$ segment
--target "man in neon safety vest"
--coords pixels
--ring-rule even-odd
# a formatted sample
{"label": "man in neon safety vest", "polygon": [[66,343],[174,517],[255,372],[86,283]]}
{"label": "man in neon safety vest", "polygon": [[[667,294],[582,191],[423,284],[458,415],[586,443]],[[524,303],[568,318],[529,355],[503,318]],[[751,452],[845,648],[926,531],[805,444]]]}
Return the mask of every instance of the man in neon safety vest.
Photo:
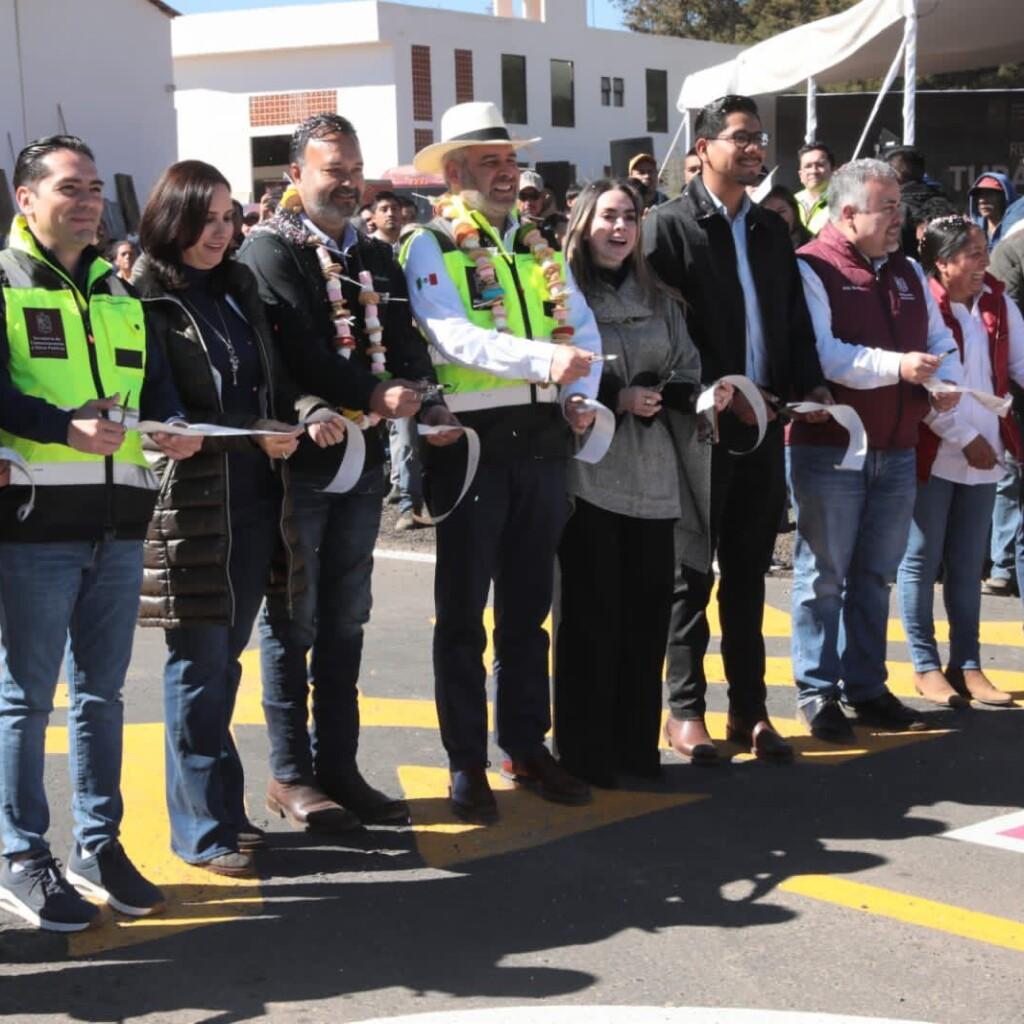
{"label": "man in neon safety vest", "polygon": [[[90,148],[73,136],[50,136],[30,144],[18,155],[13,176],[20,215],[14,218],[7,249],[0,253],[0,444],[14,451],[32,471],[35,502],[20,472],[0,494],[0,841],[0,905],[41,929],[72,933],[95,922],[98,908],[78,892],[101,898],[122,913],[140,917],[163,909],[163,894],[135,869],[117,838],[123,809],[120,790],[123,713],[121,692],[130,658],[142,576],[143,540],[155,502],[157,483],[144,454],[140,434],[123,425],[129,407],[144,419],[166,422],[181,419],[181,403],[158,346],[150,342],[142,304],[93,246],[103,207],[102,187]],[[75,840],[65,878],[45,839],[49,818],[44,785],[44,737],[66,646],[69,699],[68,725]],[[156,432],[151,439],[169,458],[186,458],[199,449],[202,439]]]}
{"label": "man in neon safety vest", "polygon": [[828,221],[828,188],[835,165],[834,157],[831,149],[823,143],[807,143],[798,150],[798,175],[804,188],[795,194],[800,214],[801,221],[810,234],[816,236]]}
{"label": "man in neon safety vest", "polygon": [[[414,315],[428,341],[438,380],[446,387],[447,411],[480,435],[481,461],[470,491],[437,529],[436,622],[433,647],[436,695],[442,738],[450,761],[452,809],[461,819],[486,823],[496,820],[497,807],[484,770],[488,764],[484,613],[490,586],[494,584],[494,659],[497,741],[509,758],[502,765],[507,776],[554,802],[581,803],[590,799],[588,787],[565,772],[543,745],[550,723],[547,636],[543,626],[551,605],[554,556],[568,512],[565,475],[572,431],[585,432],[595,415],[579,403],[597,394],[600,342],[595,320],[561,260],[514,212],[520,172],[515,151],[540,140],[513,139],[494,104],[476,101],[451,107],[442,118],[442,140],[415,155],[418,171],[443,174],[450,192],[436,202],[437,218],[408,237],[401,254]],[[468,445],[460,443],[426,452],[426,494],[436,516],[453,506],[464,482]]]}

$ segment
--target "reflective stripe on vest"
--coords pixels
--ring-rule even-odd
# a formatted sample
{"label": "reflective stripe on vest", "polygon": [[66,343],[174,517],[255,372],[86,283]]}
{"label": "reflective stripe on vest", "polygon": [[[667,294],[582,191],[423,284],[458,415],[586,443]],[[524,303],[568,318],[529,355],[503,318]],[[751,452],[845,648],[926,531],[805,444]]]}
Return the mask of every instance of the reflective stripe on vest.
{"label": "reflective stripe on vest", "polygon": [[[90,400],[117,393],[137,408],[145,377],[146,355],[146,329],[142,303],[116,283],[114,288],[123,294],[105,294],[94,289],[98,281],[114,279],[111,265],[97,258],[88,270],[88,295],[84,297],[63,271],[46,260],[20,215],[11,227],[10,248],[0,253],[9,359],[9,373],[13,384],[24,394],[38,397],[63,410],[77,409]],[[13,449],[33,466],[78,465],[95,469],[74,482],[105,483],[104,456],[80,452],[62,444],[43,444],[0,430],[0,443]],[[149,472],[139,433],[130,432],[112,458],[113,464],[142,471],[122,474],[130,486],[155,487],[155,480]]]}
{"label": "reflective stripe on vest", "polygon": [[[105,468],[102,458],[89,462],[33,462],[31,466],[35,487],[58,486],[101,485],[105,483]],[[113,461],[113,482],[119,485],[149,490],[155,489],[157,484],[155,475],[151,469],[123,462]]]}
{"label": "reflective stripe on vest", "polygon": [[[498,284],[503,290],[509,335],[547,341],[559,323],[550,314],[552,306],[542,268],[531,252],[508,252],[501,238],[485,218],[474,211],[471,216],[483,235],[492,243],[488,249]],[[447,385],[446,402],[451,410],[467,411],[494,407],[557,402],[557,388],[535,386],[524,380],[503,378],[451,362],[431,343],[430,354],[439,383]],[[468,322],[487,330],[495,330],[493,315],[489,308],[476,308],[474,302],[479,300],[475,276],[475,261],[454,246],[441,224],[436,227],[422,227],[405,240],[400,253],[400,261],[404,266],[412,239],[425,231],[433,235],[441,248],[445,268],[459,294]],[[521,233],[534,227],[530,225],[516,229],[516,241]],[[564,267],[563,255],[557,252],[554,258]],[[508,391],[508,396],[500,396],[501,391]]]}

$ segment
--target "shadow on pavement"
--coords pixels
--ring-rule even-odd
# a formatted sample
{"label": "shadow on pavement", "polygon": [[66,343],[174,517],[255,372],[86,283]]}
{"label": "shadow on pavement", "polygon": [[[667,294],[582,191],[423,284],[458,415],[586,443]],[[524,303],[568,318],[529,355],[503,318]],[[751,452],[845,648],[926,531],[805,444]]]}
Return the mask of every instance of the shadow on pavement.
{"label": "shadow on pavement", "polygon": [[[707,793],[708,799],[628,820],[521,851],[459,865],[449,871],[423,869],[411,831],[373,830],[334,842],[317,836],[275,835],[275,847],[263,854],[263,906],[255,917],[198,929],[80,960],[65,960],[63,939],[14,928],[0,932],[0,959],[25,971],[0,978],[0,1014],[60,1014],[83,1022],[201,1010],[219,1024],[259,1016],[271,1005],[305,1002],[398,987],[417,994],[439,992],[453,997],[534,1000],[583,992],[598,980],[597,973],[553,967],[505,965],[506,957],[598,943],[625,930],[773,928],[800,916],[770,900],[776,885],[800,874],[852,874],[886,863],[876,852],[834,849],[836,841],[896,841],[945,832],[946,823],[912,814],[912,809],[944,802],[1009,807],[1020,803],[1019,717],[1012,713],[933,714],[932,725],[958,730],[839,765],[822,766],[806,760],[787,768],[748,763],[716,770],[669,764],[659,789]],[[701,957],[701,950],[670,947],[673,956]]]}

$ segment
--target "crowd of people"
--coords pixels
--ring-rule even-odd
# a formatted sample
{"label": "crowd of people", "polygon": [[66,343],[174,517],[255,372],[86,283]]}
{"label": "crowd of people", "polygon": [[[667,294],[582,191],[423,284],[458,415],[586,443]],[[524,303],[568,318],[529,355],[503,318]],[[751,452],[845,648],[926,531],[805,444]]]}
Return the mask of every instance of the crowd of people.
{"label": "crowd of people", "polygon": [[[443,115],[440,140],[416,154],[415,168],[446,180],[428,223],[417,223],[414,202],[384,191],[363,206],[363,161],[356,128],[337,113],[311,116],[292,135],[287,191],[247,217],[218,169],[192,159],[168,167],[148,197],[136,240],[117,241],[105,262],[95,246],[104,186],[87,143],[68,135],[38,139],[18,155],[14,178],[18,210],[1,260],[0,435],[8,462],[0,504],[0,905],[40,928],[74,932],[95,922],[97,897],[129,916],[158,913],[165,899],[119,844],[122,694],[136,623],[163,629],[166,795],[173,853],[217,875],[250,875],[266,836],[246,812],[244,768],[230,730],[244,649],[257,628],[270,763],[266,807],[293,826],[333,833],[410,821],[406,802],[370,786],[358,768],[360,666],[390,447],[392,492],[404,523],[420,521],[428,504],[436,531],[434,677],[454,815],[484,825],[498,818],[488,767],[484,610],[493,589],[495,722],[503,775],[554,803],[586,804],[593,790],[657,776],[665,667],[669,710],[664,739],[684,761],[710,766],[722,756],[706,725],[708,607],[716,581],[728,699],[727,737],[764,761],[789,762],[794,749],[768,716],[762,627],[766,574],[788,499],[796,515],[792,651],[798,715],[822,742],[850,743],[855,722],[890,731],[924,729],[927,719],[888,690],[885,660],[890,585],[895,581],[919,693],[942,707],[1010,703],[984,674],[979,649],[980,586],[997,486],[1023,452],[1007,394],[1024,380],[1024,327],[1019,308],[1024,240],[1008,183],[983,174],[964,214],[951,210],[912,149],[839,165],[823,143],[800,150],[801,191],[759,188],[768,138],[753,99],[726,95],[699,112],[682,195],[666,197],[651,154],[636,155],[625,179],[604,178],[570,190],[564,212],[538,173],[519,166],[533,140],[514,136],[490,102],[459,103]],[[66,650],[75,842],[65,872],[49,850],[43,739]],[[838,408],[856,415],[868,439],[864,464],[849,468]],[[951,630],[949,661],[940,660],[931,605],[940,572]],[[553,718],[545,620],[553,608]]]}

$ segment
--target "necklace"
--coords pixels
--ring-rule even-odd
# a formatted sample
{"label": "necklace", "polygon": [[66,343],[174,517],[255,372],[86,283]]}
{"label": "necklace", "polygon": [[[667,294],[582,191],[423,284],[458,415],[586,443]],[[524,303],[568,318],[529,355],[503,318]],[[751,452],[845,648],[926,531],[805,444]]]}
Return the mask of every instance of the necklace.
{"label": "necklace", "polygon": [[214,307],[217,313],[221,326],[221,331],[189,301],[185,300],[187,306],[192,313],[202,321],[223,344],[227,352],[232,378],[232,386],[238,387],[238,373],[241,363],[239,356],[230,338],[229,331],[222,311],[218,302],[214,299]]}
{"label": "necklace", "polygon": [[[474,275],[481,298],[477,308],[489,309],[493,318],[495,329],[505,333],[509,331],[505,291],[498,281],[489,248],[481,245],[481,228],[476,213],[468,208],[459,196],[448,193],[438,198],[434,208],[435,214],[451,223],[454,240],[459,249],[475,263]],[[555,343],[570,343],[575,330],[568,322],[568,301],[569,291],[563,268],[555,253],[536,226],[528,224],[518,229],[522,241],[529,249],[534,259],[540,266],[550,300],[553,304],[552,318],[559,324],[552,331],[550,340]]]}

